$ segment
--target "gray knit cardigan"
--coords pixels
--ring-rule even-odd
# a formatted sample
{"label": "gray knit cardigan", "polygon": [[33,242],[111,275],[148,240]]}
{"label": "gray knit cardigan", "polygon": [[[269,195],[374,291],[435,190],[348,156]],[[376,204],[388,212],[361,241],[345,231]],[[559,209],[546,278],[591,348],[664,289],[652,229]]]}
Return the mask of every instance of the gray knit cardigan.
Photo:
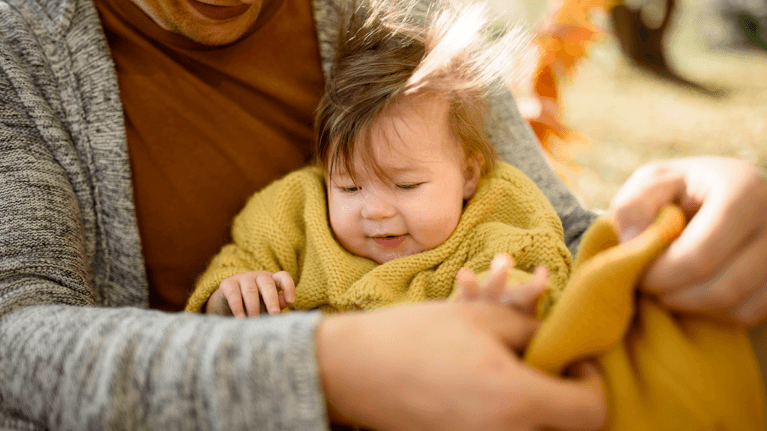
{"label": "gray knit cardigan", "polygon": [[[0,429],[60,429],[235,430],[239,429],[298,430],[327,429],[324,400],[317,376],[314,335],[319,313],[308,312],[242,321],[223,317],[166,313],[147,309],[148,289],[133,203],[131,176],[123,116],[114,66],[92,0],[0,0]],[[551,171],[527,125],[521,120],[510,94],[493,96],[489,131],[501,158],[523,169],[546,194],[563,220],[568,246],[573,250],[595,214],[583,208]],[[316,0],[314,9],[325,72],[332,55],[336,14],[329,0]]]}

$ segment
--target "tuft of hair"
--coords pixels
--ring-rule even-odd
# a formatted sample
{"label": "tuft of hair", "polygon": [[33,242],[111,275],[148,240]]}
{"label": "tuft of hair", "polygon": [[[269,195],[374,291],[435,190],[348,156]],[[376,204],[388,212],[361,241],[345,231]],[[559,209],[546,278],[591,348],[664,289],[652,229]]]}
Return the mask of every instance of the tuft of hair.
{"label": "tuft of hair", "polygon": [[385,109],[404,97],[415,95],[436,95],[445,98],[449,104],[448,123],[452,134],[461,145],[466,156],[480,156],[483,161],[482,174],[486,175],[493,169],[496,153],[485,132],[486,98],[488,94],[505,87],[520,76],[524,62],[523,54],[531,36],[519,26],[508,26],[498,32],[498,26],[487,18],[487,6],[482,3],[466,3],[453,0],[440,0],[423,9],[416,0],[365,0],[352,2],[341,14],[336,55],[315,119],[315,155],[329,174],[340,168],[354,177],[351,161],[358,150],[364,162],[380,178],[387,179],[373,155],[370,143],[371,127]]}

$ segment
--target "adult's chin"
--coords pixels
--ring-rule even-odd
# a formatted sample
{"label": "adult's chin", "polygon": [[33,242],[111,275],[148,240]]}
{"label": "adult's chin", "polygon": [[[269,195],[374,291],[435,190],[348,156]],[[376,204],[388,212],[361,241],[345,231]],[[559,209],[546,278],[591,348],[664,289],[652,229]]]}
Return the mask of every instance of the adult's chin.
{"label": "adult's chin", "polygon": [[211,5],[193,0],[182,0],[183,11],[179,11],[179,16],[175,23],[175,31],[200,44],[211,46],[220,46],[230,44],[242,38],[256,21],[262,8],[262,2],[223,7]]}

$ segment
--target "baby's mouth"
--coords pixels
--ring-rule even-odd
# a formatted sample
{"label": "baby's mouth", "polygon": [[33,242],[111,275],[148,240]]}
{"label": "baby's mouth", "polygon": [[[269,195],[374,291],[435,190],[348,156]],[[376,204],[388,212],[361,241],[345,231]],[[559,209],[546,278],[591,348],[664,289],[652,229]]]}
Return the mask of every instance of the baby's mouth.
{"label": "baby's mouth", "polygon": [[389,236],[384,236],[374,237],[375,242],[379,245],[388,248],[392,248],[397,246],[401,244],[405,239],[405,235],[391,235]]}

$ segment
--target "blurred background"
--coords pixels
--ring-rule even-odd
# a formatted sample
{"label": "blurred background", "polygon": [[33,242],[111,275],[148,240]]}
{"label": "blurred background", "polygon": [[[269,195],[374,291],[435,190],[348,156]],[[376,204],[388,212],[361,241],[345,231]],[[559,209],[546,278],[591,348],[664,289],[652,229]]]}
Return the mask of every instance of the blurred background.
{"label": "blurred background", "polygon": [[[621,41],[617,36],[614,17],[608,12],[592,12],[590,16],[594,24],[604,30],[603,39],[591,45],[568,79],[557,82],[559,110],[562,121],[575,131],[577,139],[552,139],[548,148],[554,157],[565,161],[560,167],[560,173],[586,204],[596,208],[607,209],[612,196],[636,168],[650,161],[669,158],[704,155],[736,156],[750,160],[767,169],[767,49],[759,44],[767,39],[767,0],[677,0],[664,35],[662,47],[668,68],[676,76],[673,80],[636,65],[621,49]],[[521,21],[533,30],[540,29],[550,12],[558,7],[560,0],[491,0],[491,9],[509,19]],[[624,0],[625,7],[650,8],[641,18],[652,26],[664,13],[656,8],[665,1]],[[525,88],[518,91],[521,100],[525,97]]]}

